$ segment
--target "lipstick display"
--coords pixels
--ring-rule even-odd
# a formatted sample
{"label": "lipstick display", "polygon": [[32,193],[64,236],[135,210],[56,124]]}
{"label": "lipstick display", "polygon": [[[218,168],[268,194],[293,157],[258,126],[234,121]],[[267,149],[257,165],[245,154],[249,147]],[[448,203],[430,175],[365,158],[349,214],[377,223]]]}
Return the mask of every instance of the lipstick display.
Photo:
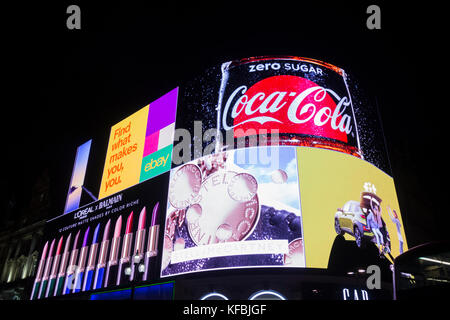
{"label": "lipstick display", "polygon": [[118,258],[121,236],[122,216],[119,216],[116,222],[113,237],[111,246],[109,259],[107,263],[106,270],[105,278],[104,287],[107,287],[114,284],[117,278],[118,272]]}
{"label": "lipstick display", "polygon": [[138,228],[136,234],[135,243],[132,258],[131,256],[132,261],[131,268],[130,281],[135,280],[136,276],[136,265],[139,265],[143,261],[144,257],[144,248],[146,231],[145,227],[146,213],[146,209],[144,206],[139,216]]}
{"label": "lipstick display", "polygon": [[78,246],[80,231],[81,230],[79,230],[76,235],[74,240],[73,249],[72,249],[66,275],[64,284],[63,295],[71,293],[70,292],[74,285],[74,279],[75,269],[77,268],[76,263],[78,256],[78,250],[79,252]]}
{"label": "lipstick display", "polygon": [[66,241],[64,249],[62,256],[58,274],[57,277],[56,285],[54,293],[54,296],[62,295],[63,291],[64,280],[65,278],[67,265],[69,257],[69,251],[71,239],[71,233],[70,233]]}
{"label": "lipstick display", "polygon": [[140,265],[139,268],[143,268],[144,270],[142,278],[143,282],[148,280],[149,268],[150,258],[157,255],[158,238],[159,232],[159,224],[157,224],[159,213],[159,202],[157,202],[154,207],[152,213],[151,226],[150,224],[149,231],[147,248],[147,252],[145,253],[144,266]]}
{"label": "lipstick display", "polygon": [[39,262],[39,263],[35,279],[30,300],[36,299],[38,296],[41,279],[46,259],[46,257],[48,246],[48,241],[47,241],[44,246],[41,258]]}
{"label": "lipstick display", "polygon": [[67,300],[89,298],[90,294],[119,289],[132,288],[142,282],[145,268],[149,266],[151,270],[148,276],[148,282],[156,275],[156,259],[150,259],[157,254],[160,222],[161,218],[161,208],[166,205],[167,194],[154,199],[150,192],[155,187],[167,187],[168,174],[153,180],[158,181],[157,185],[153,183],[140,184],[135,188],[130,188],[109,197],[95,201],[74,211],[46,221],[44,238],[38,248],[40,250],[36,266],[35,277],[29,285],[29,299]]}
{"label": "lipstick display", "polygon": [[63,240],[63,236],[61,236],[58,242],[57,248],[55,253],[55,257],[54,257],[49,279],[49,283],[46,290],[45,297],[48,297],[49,295],[53,295],[53,294],[55,287],[58,269],[58,267],[60,260],[61,256],[60,254]]}
{"label": "lipstick display", "polygon": [[100,251],[98,260],[95,273],[94,281],[94,285],[93,289],[98,289],[102,287],[105,271],[107,255],[109,244],[109,233],[111,220],[109,219],[105,227],[102,240],[100,247]]}
{"label": "lipstick display", "polygon": [[119,265],[116,284],[119,285],[122,283],[126,283],[130,281],[131,267],[131,250],[133,234],[132,230],[133,218],[133,212],[131,212],[128,217],[126,227],[125,234],[123,240],[121,256],[119,261]]}
{"label": "lipstick display", "polygon": [[91,246],[90,245],[90,249],[86,268],[85,273],[86,271],[86,275],[84,278],[82,289],[82,291],[90,290],[92,285],[92,281],[94,276],[95,265],[95,261],[97,256],[98,244],[98,237],[100,225],[100,222],[95,228]]}
{"label": "lipstick display", "polygon": [[39,291],[39,298],[44,298],[45,296],[46,291],[50,272],[50,269],[52,265],[53,257],[53,251],[55,242],[55,238],[51,243],[48,256],[46,262],[42,279],[41,285]]}
{"label": "lipstick display", "polygon": [[82,245],[79,256],[78,263],[77,267],[75,271],[74,284],[72,291],[75,293],[81,291],[81,285],[84,274],[86,261],[86,256],[87,258],[89,248],[88,243],[88,239],[89,235],[90,227],[88,227],[85,232]]}

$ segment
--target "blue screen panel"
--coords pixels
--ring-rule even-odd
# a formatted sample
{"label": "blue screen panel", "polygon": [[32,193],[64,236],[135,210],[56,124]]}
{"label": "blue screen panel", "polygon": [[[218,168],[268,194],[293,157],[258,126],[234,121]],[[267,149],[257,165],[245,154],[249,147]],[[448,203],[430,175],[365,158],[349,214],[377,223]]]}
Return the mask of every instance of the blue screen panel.
{"label": "blue screen panel", "polygon": [[134,297],[135,300],[173,300],[173,294],[174,286],[172,282],[170,283],[166,283],[154,285],[139,287],[135,288]]}
{"label": "blue screen panel", "polygon": [[105,292],[93,294],[90,296],[90,300],[127,300],[131,299],[131,289],[126,289],[122,290],[119,290],[115,291]]}

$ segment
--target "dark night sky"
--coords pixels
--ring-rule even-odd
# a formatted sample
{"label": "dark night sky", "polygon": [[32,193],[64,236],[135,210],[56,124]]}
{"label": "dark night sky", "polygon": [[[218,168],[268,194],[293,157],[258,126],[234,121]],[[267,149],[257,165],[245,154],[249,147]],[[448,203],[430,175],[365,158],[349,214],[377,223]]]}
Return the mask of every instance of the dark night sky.
{"label": "dark night sky", "polygon": [[446,190],[441,188],[446,162],[443,151],[447,144],[445,91],[438,90],[438,75],[442,74],[444,51],[433,37],[443,32],[439,7],[419,7],[413,3],[396,5],[375,1],[382,9],[382,30],[366,29],[366,7],[373,2],[336,1],[331,4],[323,2],[296,1],[292,4],[272,2],[243,6],[232,2],[224,2],[213,7],[192,7],[170,3],[164,6],[122,3],[73,1],[81,6],[82,30],[66,29],[66,8],[71,2],[20,4],[3,11],[6,34],[3,38],[4,66],[8,84],[2,107],[3,115],[3,150],[7,156],[1,179],[9,194],[16,193],[19,203],[28,201],[32,183],[44,168],[48,168],[51,180],[52,217],[62,212],[73,163],[76,147],[90,138],[94,138],[86,185],[97,194],[101,176],[110,126],[209,67],[237,58],[264,55],[294,55],[320,59],[341,67],[359,79],[364,88],[378,100],[396,187],[410,245],[416,245],[430,240],[449,238],[445,225],[449,220],[444,201]]}

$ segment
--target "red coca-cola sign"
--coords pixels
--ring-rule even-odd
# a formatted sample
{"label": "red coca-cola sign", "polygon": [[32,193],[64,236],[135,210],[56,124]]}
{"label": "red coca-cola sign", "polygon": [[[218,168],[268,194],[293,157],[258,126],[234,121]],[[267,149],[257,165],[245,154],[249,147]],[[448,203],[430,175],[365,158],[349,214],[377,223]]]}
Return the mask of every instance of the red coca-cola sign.
{"label": "red coca-cola sign", "polygon": [[[235,139],[250,136],[260,136],[272,132],[279,134],[279,144],[328,148],[359,156],[361,155],[357,128],[350,94],[346,81],[346,75],[343,70],[330,64],[311,59],[295,57],[261,57],[228,62],[223,64],[221,69],[222,73],[218,105],[219,112],[217,121],[222,134],[228,135],[231,130]],[[233,147],[227,144],[227,148]]]}
{"label": "red coca-cola sign", "polygon": [[[291,75],[279,75],[266,78],[254,84],[249,88],[245,85],[239,86],[233,91],[224,104],[222,127],[226,130],[233,129],[235,138],[247,135],[254,130],[259,133],[276,129],[280,133],[311,135],[323,137],[341,141],[347,143],[349,135],[353,129],[351,117],[348,113],[350,106],[350,100],[345,96],[340,96],[331,89],[323,87],[305,78]],[[232,123],[227,123],[227,118],[233,119]]]}

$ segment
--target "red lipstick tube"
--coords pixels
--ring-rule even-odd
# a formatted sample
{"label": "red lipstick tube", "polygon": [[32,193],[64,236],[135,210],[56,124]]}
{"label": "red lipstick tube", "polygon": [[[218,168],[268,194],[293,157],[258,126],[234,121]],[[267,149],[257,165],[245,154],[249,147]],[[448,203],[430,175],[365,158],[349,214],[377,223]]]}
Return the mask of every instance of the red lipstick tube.
{"label": "red lipstick tube", "polygon": [[131,267],[131,249],[133,236],[132,227],[133,215],[132,211],[128,217],[125,234],[123,240],[122,250],[121,257],[119,261],[119,268],[117,278],[116,285],[120,285],[122,283],[126,283],[130,281]]}
{"label": "red lipstick tube", "polygon": [[130,281],[134,281],[137,277],[136,273],[137,269],[136,266],[143,262],[144,256],[144,250],[146,230],[145,231],[146,208],[144,207],[141,211],[139,218],[138,229],[136,233],[135,243],[132,258]]}
{"label": "red lipstick tube", "polygon": [[64,251],[62,256],[58,274],[55,288],[54,295],[55,296],[61,295],[63,293],[65,278],[68,260],[69,260],[69,248],[71,240],[71,234],[69,234],[68,238],[67,238]]}
{"label": "red lipstick tube", "polygon": [[150,262],[150,258],[156,256],[157,252],[159,233],[159,224],[156,224],[158,220],[159,210],[159,202],[157,202],[153,208],[151,224],[149,228],[148,242],[147,247],[147,251],[145,254],[142,279],[143,281],[147,281],[149,277]]}

